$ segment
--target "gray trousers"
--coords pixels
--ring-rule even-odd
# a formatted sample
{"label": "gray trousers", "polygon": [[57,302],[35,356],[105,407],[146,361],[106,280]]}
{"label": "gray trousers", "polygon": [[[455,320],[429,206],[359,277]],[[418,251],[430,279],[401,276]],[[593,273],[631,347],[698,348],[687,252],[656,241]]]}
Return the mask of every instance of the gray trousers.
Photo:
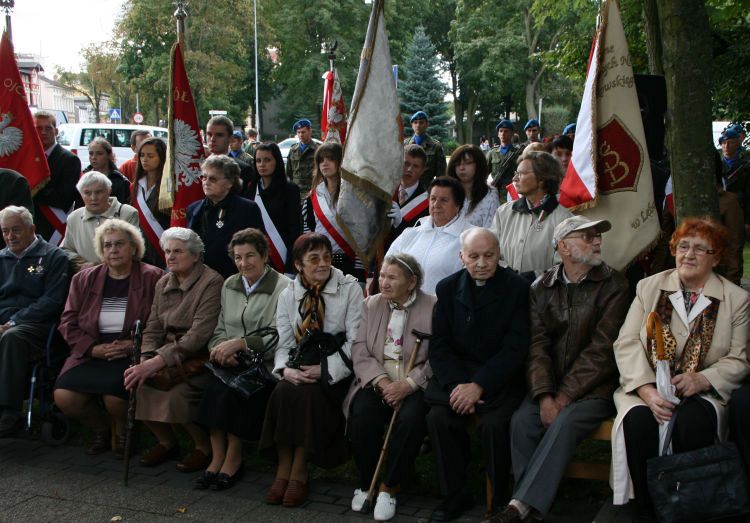
{"label": "gray trousers", "polygon": [[21,411],[27,391],[28,377],[30,364],[38,359],[44,348],[50,329],[50,325],[21,324],[7,330],[0,338],[0,408],[8,408]]}
{"label": "gray trousers", "polygon": [[529,505],[545,516],[548,512],[555,498],[559,484],[579,443],[591,434],[601,422],[613,416],[615,411],[612,401],[603,399],[587,399],[572,403],[560,412],[551,425],[547,429],[541,424],[539,404],[527,397],[513,416],[511,422],[511,454],[513,473],[516,480],[515,489],[512,497]]}

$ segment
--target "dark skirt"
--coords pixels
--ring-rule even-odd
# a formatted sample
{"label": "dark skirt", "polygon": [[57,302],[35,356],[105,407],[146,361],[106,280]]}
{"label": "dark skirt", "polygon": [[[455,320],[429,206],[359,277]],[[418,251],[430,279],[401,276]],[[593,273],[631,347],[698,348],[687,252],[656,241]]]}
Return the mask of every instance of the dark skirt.
{"label": "dark skirt", "polygon": [[260,435],[268,401],[274,387],[266,388],[256,393],[246,400],[240,395],[226,385],[217,377],[211,375],[211,379],[204,391],[196,422],[210,429],[219,429],[243,439],[250,440],[257,440]]}
{"label": "dark skirt", "polygon": [[345,420],[340,404],[336,404],[327,397],[319,384],[305,384],[296,386],[282,379],[276,386],[270,397],[263,426],[259,447],[261,451],[274,452],[277,444],[292,447],[304,447],[308,461],[322,468],[332,468],[342,464],[348,459],[348,448],[345,436]]}
{"label": "dark skirt", "polygon": [[115,396],[124,399],[128,399],[129,395],[124,387],[124,371],[130,366],[130,358],[111,360],[93,358],[72,368],[58,378],[55,384],[55,388],[65,389],[85,394]]}

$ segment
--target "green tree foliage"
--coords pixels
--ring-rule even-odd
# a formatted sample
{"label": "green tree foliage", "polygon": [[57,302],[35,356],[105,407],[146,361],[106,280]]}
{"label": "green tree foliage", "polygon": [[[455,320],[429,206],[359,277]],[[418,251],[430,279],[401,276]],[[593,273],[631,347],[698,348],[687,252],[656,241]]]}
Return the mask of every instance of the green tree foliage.
{"label": "green tree foliage", "polygon": [[713,52],[712,91],[714,120],[750,121],[750,75],[748,75],[748,67],[750,63],[750,11],[746,2],[735,0],[708,0],[706,4],[712,29]]}
{"label": "green tree foliage", "polygon": [[[444,100],[447,89],[444,83],[439,79],[439,61],[434,46],[426,35],[423,27],[419,26],[414,33],[413,39],[407,50],[408,55],[402,69],[404,78],[399,81],[398,90],[404,122],[408,122],[411,115],[420,110],[426,112],[429,118],[429,134],[444,141],[448,136],[448,130],[445,125],[448,119],[447,111],[448,105]],[[404,133],[407,137],[414,133],[405,124]]]}

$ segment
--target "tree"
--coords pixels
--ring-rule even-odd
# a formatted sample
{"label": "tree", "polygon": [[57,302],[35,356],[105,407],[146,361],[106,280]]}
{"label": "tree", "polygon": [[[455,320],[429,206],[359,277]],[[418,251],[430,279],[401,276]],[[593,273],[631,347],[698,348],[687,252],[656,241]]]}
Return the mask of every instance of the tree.
{"label": "tree", "polygon": [[111,43],[106,45],[93,44],[83,49],[82,54],[84,59],[81,72],[76,73],[58,68],[58,78],[60,82],[69,86],[88,99],[89,103],[95,108],[96,122],[100,122],[100,108],[103,95],[117,93],[121,80],[117,72],[118,56],[115,47]]}
{"label": "tree", "polygon": [[[436,54],[435,48],[425,33],[424,27],[418,26],[414,34],[413,40],[407,49],[408,55],[403,67],[404,79],[399,82],[398,89],[404,121],[408,122],[412,114],[420,110],[427,113],[430,125],[429,129],[430,135],[442,140],[448,138],[448,130],[445,125],[448,119],[446,112],[448,105],[444,100],[447,89],[438,76],[439,70],[439,60]],[[413,133],[405,125],[404,134],[409,136]]]}

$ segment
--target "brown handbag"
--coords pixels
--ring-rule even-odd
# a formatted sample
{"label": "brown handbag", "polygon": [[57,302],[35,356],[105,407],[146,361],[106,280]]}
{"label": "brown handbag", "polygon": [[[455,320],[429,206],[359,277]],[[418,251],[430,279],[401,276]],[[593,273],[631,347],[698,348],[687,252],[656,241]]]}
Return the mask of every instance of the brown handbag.
{"label": "brown handbag", "polygon": [[[166,367],[158,371],[146,380],[146,384],[158,390],[164,391],[168,391],[176,385],[206,371],[205,365],[209,360],[209,355],[206,354],[191,358],[183,362],[178,360],[178,364],[171,367]],[[176,345],[175,352],[185,355],[191,355],[192,353],[187,351]]]}

